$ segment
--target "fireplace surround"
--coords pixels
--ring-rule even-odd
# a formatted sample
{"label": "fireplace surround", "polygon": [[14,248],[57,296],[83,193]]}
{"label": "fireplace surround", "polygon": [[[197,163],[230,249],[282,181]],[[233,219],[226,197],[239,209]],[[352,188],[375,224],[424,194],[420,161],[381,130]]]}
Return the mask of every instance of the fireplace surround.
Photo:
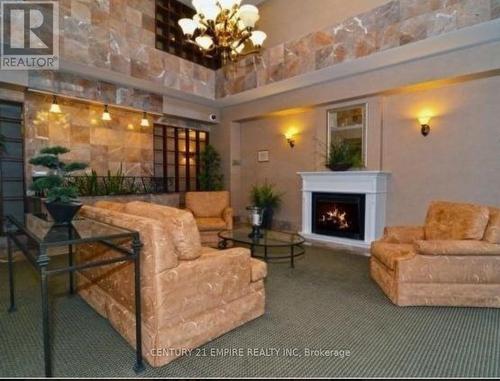
{"label": "fireplace surround", "polygon": [[307,239],[362,248],[368,248],[370,244],[382,235],[385,223],[387,194],[390,172],[374,171],[354,171],[340,172],[326,171],[324,172],[303,172],[299,173],[302,179],[302,229],[301,234]]}

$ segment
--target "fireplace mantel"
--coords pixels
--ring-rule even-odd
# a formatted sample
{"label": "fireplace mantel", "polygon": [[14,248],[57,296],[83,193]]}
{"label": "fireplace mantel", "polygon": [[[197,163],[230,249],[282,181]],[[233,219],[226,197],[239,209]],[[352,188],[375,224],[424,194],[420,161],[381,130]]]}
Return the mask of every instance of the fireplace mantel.
{"label": "fireplace mantel", "polygon": [[[386,208],[386,203],[389,179],[391,175],[390,172],[376,171],[350,171],[342,172],[324,171],[322,172],[302,172],[298,173],[302,178],[302,230],[301,234],[307,239],[357,247],[368,248],[373,241],[377,239],[382,235],[385,224]],[[330,193],[366,194],[365,219],[365,236],[364,240],[357,240],[321,235],[312,233],[312,195],[317,192]]]}

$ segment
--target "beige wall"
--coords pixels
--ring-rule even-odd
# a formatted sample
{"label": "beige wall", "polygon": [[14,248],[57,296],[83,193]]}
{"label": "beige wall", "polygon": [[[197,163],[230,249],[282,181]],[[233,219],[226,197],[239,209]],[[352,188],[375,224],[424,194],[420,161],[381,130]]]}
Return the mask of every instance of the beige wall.
{"label": "beige wall", "polygon": [[268,48],[287,41],[302,37],[314,31],[317,31],[335,24],[353,16],[357,15],[388,2],[388,0],[275,0],[268,0],[259,6],[260,10],[261,18],[258,24],[259,28],[267,33],[268,38],[265,44]]}
{"label": "beige wall", "polygon": [[[295,227],[297,221],[300,217],[300,179],[296,173],[300,171],[315,170],[316,166],[315,159],[320,149],[318,139],[316,126],[323,123],[323,120],[318,120],[318,113],[314,110],[290,116],[269,118],[241,124],[241,183],[239,204],[237,208],[240,215],[244,215],[244,208],[250,204],[249,195],[252,185],[266,182],[274,184],[278,192],[283,192],[283,206],[276,216],[276,220],[287,221]],[[296,128],[300,130],[300,134],[296,138],[296,147],[292,150],[287,143],[284,134],[290,128]],[[268,150],[270,155],[270,161],[266,163],[258,163],[257,156],[259,150]]]}
{"label": "beige wall", "polygon": [[[498,105],[496,93],[500,87],[500,76],[492,77],[429,89],[366,99],[369,112],[367,167],[371,169],[382,169],[392,172],[387,219],[389,225],[417,224],[423,221],[428,203],[432,200],[438,199],[475,202],[500,206],[500,129],[498,123]],[[300,171],[324,170],[324,138],[326,134],[326,112],[331,107],[345,104],[341,103],[316,108],[295,114],[265,118],[240,123],[241,165],[239,169],[240,193],[232,199],[240,215],[244,215],[244,208],[248,203],[248,194],[252,185],[267,180],[276,185],[277,189],[284,192],[284,206],[275,218],[287,222],[296,229],[301,222],[301,208],[300,181],[296,173]],[[423,138],[416,117],[426,109],[435,115],[431,122],[432,131],[429,137]],[[298,129],[297,144],[293,150],[289,148],[283,135],[290,128]],[[265,149],[270,150],[270,163],[257,163],[257,151]]]}
{"label": "beige wall", "polygon": [[[500,206],[500,129],[498,99],[498,91],[500,87],[500,76],[489,78],[428,90],[391,96],[384,100],[383,169],[393,172],[388,209],[388,223],[393,224],[421,223],[424,219],[426,206],[432,200],[438,199],[473,202]],[[420,135],[419,126],[415,119],[416,115],[427,109],[436,116],[431,120],[431,133],[426,139]]]}

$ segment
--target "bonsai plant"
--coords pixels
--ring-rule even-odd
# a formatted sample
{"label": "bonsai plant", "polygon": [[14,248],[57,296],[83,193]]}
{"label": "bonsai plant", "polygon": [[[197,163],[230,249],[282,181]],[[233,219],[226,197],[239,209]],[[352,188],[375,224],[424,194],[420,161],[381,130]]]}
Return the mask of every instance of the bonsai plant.
{"label": "bonsai plant", "polygon": [[251,194],[250,194],[252,205],[261,208],[264,210],[262,226],[265,229],[271,229],[272,227],[274,212],[280,208],[283,194],[278,192],[274,189],[274,185],[265,182],[264,184],[260,185],[254,185],[251,190]]}
{"label": "bonsai plant", "polygon": [[214,147],[208,144],[205,149],[201,152],[200,157],[200,173],[198,177],[201,191],[218,191],[222,190],[224,186],[223,181],[224,177],[221,173],[221,159],[220,155]]}
{"label": "bonsai plant", "polygon": [[326,166],[333,171],[345,171],[353,167],[361,167],[362,165],[361,161],[362,161],[360,152],[354,147],[345,140],[341,138],[335,138],[331,142],[327,160]]}
{"label": "bonsai plant", "polygon": [[77,200],[78,194],[77,187],[66,184],[66,178],[68,174],[76,171],[85,169],[88,164],[77,162],[65,163],[58,157],[71,151],[67,148],[58,146],[44,148],[40,150],[39,154],[30,160],[30,164],[37,166],[42,166],[50,170],[46,176],[36,179],[32,184],[31,189],[46,197],[44,203],[49,213],[57,224],[69,224],[82,205]]}

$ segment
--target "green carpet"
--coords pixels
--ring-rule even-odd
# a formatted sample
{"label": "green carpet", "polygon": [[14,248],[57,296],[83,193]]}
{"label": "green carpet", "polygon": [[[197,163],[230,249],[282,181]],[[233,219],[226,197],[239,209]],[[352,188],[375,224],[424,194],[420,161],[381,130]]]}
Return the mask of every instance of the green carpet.
{"label": "green carpet", "polygon": [[[162,368],[154,369],[148,366],[142,376],[157,377],[371,377],[500,377],[500,310],[456,308],[399,308],[392,305],[370,279],[368,273],[368,259],[348,253],[310,247],[306,256],[293,271],[285,264],[270,264],[267,285],[267,312],[265,316],[227,334],[203,347],[203,351],[180,359]],[[54,278],[51,285],[54,339],[54,372],[55,376],[106,377],[135,377],[132,370],[134,352],[113,329],[78,297],[69,298],[64,295],[66,278]],[[39,293],[36,274],[25,263],[16,263],[18,312],[7,314],[7,277],[5,264],[0,265],[0,377],[43,376],[43,363]],[[350,351],[350,357],[305,356],[305,348]],[[244,354],[223,355],[215,350],[240,349]],[[249,356],[248,348],[268,351]],[[302,357],[284,356],[285,349]],[[278,355],[270,352],[273,348],[279,351]]]}

